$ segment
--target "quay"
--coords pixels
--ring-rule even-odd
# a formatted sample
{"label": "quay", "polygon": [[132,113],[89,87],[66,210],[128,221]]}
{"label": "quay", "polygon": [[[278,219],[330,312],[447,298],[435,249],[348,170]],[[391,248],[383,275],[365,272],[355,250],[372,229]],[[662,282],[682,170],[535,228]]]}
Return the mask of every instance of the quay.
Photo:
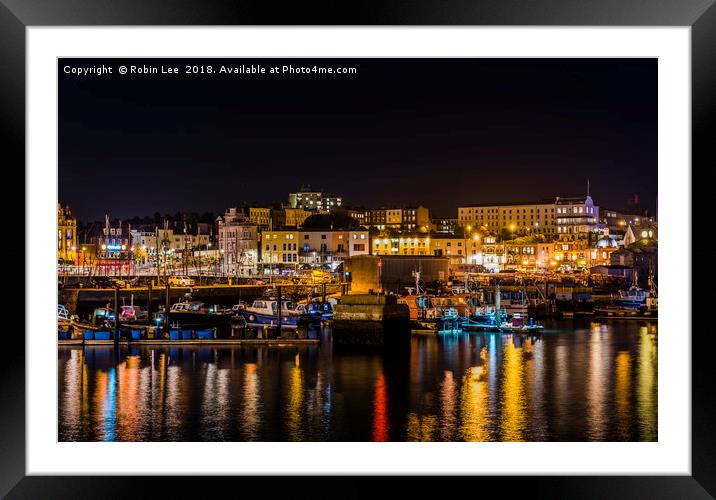
{"label": "quay", "polygon": [[227,346],[242,345],[277,346],[316,345],[320,344],[320,339],[235,339],[228,338],[224,339],[178,339],[174,340],[164,339],[144,339],[138,340],[122,339],[117,342],[110,340],[58,339],[58,345],[93,346],[102,346],[113,347],[118,344],[125,346],[154,345],[189,346]]}
{"label": "quay", "polygon": [[397,297],[390,295],[360,294],[349,295],[343,296],[339,304],[334,307],[333,334],[334,341],[338,343],[373,343],[377,344],[390,343],[408,338],[410,334],[410,315],[408,305],[397,303]]}

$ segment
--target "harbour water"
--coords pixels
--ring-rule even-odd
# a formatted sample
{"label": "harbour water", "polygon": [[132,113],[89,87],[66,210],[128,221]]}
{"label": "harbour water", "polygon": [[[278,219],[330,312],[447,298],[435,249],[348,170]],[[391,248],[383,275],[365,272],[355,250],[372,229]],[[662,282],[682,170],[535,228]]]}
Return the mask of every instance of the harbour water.
{"label": "harbour water", "polygon": [[546,321],[543,335],[466,334],[414,335],[404,347],[349,346],[332,343],[330,329],[320,330],[320,346],[182,346],[98,347],[62,346],[58,348],[59,441],[589,441],[657,441],[657,324],[634,321],[602,322],[578,319]]}

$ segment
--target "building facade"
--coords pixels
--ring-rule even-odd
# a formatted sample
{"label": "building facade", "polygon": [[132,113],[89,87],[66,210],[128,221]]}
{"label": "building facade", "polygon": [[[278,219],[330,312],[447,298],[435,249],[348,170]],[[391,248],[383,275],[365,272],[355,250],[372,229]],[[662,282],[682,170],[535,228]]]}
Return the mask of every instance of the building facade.
{"label": "building facade", "polygon": [[288,199],[290,208],[302,208],[308,210],[325,210],[329,212],[342,206],[343,202],[341,197],[324,193],[321,191],[312,190],[310,185],[305,185],[297,192],[293,193],[289,193]]}
{"label": "building facade", "polygon": [[193,234],[177,233],[172,229],[157,228],[156,230],[152,231],[132,229],[130,233],[133,252],[144,252],[150,255],[154,255],[158,249],[164,248],[168,250],[181,251],[187,251],[202,250],[208,248],[210,244],[210,234]]}
{"label": "building facade", "polygon": [[230,208],[223,217],[217,218],[217,229],[220,264],[223,273],[231,275],[250,275],[256,272],[259,260],[258,243],[258,225],[252,222],[248,216],[234,208]]}
{"label": "building facade", "polygon": [[481,250],[482,244],[479,235],[475,234],[471,235],[469,234],[461,235],[434,233],[430,240],[430,249],[432,255],[440,257],[449,257],[451,265],[458,264],[481,264]]}
{"label": "building facade", "polygon": [[563,234],[580,235],[599,232],[600,228],[604,227],[600,220],[599,213],[599,207],[594,204],[590,196],[583,197],[563,198],[557,197],[555,203],[555,207],[557,234]]}
{"label": "building facade", "polygon": [[259,230],[269,229],[272,224],[271,208],[265,207],[258,207],[255,206],[251,207],[242,207],[241,213],[248,218],[249,222],[257,226]]}
{"label": "building facade", "polygon": [[293,208],[288,207],[284,208],[285,216],[285,226],[293,228],[300,228],[303,223],[307,218],[315,213],[301,208]]}
{"label": "building facade", "polygon": [[260,235],[261,241],[261,261],[264,272],[271,272],[275,270],[290,269],[296,269],[299,264],[299,232],[296,230],[280,230],[278,231],[262,231]]}
{"label": "building facade", "polygon": [[517,235],[532,234],[539,234],[552,235],[557,234],[555,220],[555,200],[551,199],[534,202],[516,202],[500,204],[483,203],[460,207],[458,209],[458,224],[468,230],[472,229],[499,234],[506,232]]}
{"label": "building facade", "polygon": [[57,208],[58,212],[57,216],[58,234],[58,261],[64,263],[77,263],[77,219],[73,216],[69,206],[63,206],[58,203]]}
{"label": "building facade", "polygon": [[368,231],[362,230],[317,230],[313,231],[300,231],[300,260],[301,264],[320,265],[327,265],[334,269],[347,258],[351,256],[369,254],[370,248]]}
{"label": "building facade", "polygon": [[372,249],[372,254],[376,256],[385,255],[389,255],[428,256],[432,255],[430,248],[431,240],[429,234],[413,232],[399,235],[400,236],[384,233],[373,238],[371,243]]}

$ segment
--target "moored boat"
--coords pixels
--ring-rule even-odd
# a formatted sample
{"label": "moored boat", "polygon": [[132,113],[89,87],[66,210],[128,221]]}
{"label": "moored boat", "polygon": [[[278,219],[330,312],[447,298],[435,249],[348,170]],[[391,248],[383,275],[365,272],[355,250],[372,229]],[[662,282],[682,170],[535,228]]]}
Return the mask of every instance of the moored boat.
{"label": "moored boat", "polygon": [[656,286],[651,276],[649,278],[649,290],[643,290],[634,284],[627,291],[620,291],[618,295],[614,296],[610,304],[594,307],[594,316],[598,319],[611,319],[658,320],[658,294]]}
{"label": "moored boat", "polygon": [[[278,301],[274,299],[258,299],[253,302],[251,306],[247,306],[237,311],[242,315],[246,322],[247,326],[253,327],[274,326],[278,326],[279,318],[277,313],[278,307]],[[297,328],[299,323],[306,318],[303,309],[298,307],[298,304],[292,301],[281,301],[281,324],[282,328]]]}
{"label": "moored boat", "polygon": [[216,305],[208,304],[198,301],[188,301],[188,300],[173,304],[169,311],[169,325],[216,325],[229,324],[232,316],[234,315],[233,311],[223,309]]}

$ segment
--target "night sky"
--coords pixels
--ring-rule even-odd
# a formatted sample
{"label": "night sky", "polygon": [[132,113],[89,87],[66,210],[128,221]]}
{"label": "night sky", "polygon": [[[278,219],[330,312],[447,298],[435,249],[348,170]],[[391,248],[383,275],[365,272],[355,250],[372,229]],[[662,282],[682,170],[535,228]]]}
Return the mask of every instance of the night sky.
{"label": "night sky", "polygon": [[[629,197],[638,194],[645,209],[655,210],[657,191],[657,59],[167,59],[59,59],[59,202],[69,204],[81,221],[118,218],[184,211],[223,213],[226,208],[252,202],[265,203],[287,201],[287,195],[304,184],[343,196],[345,205],[373,207],[419,203],[429,207],[435,215],[456,217],[458,205],[586,194],[587,177],[595,203],[603,207],[624,208]],[[357,67],[354,75],[183,75],[185,64],[213,65],[215,70],[222,64],[232,65]],[[179,67],[180,75],[119,75],[118,66],[143,63]],[[63,73],[68,64],[73,67],[112,66],[114,74],[81,76]]]}

